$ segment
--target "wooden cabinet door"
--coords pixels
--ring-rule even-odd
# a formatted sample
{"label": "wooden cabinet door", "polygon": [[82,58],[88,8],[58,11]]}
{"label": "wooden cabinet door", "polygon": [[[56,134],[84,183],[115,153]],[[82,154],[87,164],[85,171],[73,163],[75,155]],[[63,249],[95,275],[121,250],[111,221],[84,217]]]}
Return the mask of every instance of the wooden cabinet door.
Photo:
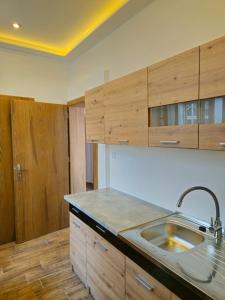
{"label": "wooden cabinet door", "polygon": [[225,149],[225,125],[224,123],[222,124],[200,124],[199,127],[199,149],[210,150],[219,150],[224,151]]}
{"label": "wooden cabinet door", "polygon": [[85,105],[86,125],[86,138],[88,143],[104,143],[104,101],[103,86],[101,86],[90,90],[85,93]]}
{"label": "wooden cabinet door", "polygon": [[125,258],[123,254],[99,235],[93,231],[94,230],[89,229],[87,239],[87,285],[90,289],[90,291],[94,298],[98,300],[103,300],[107,299],[116,300],[120,300],[125,299]]}
{"label": "wooden cabinet door", "polygon": [[225,95],[225,37],[218,39],[201,46],[200,47],[200,99],[209,98]]}
{"label": "wooden cabinet door", "polygon": [[148,70],[148,80],[149,102],[149,107],[153,107],[158,106],[181,102],[189,101],[198,99],[199,77],[199,47],[197,47],[161,62],[149,67]]}
{"label": "wooden cabinet door", "polygon": [[171,292],[164,286],[146,272],[136,264],[128,258],[126,256],[126,300],[170,300],[171,298]]}
{"label": "wooden cabinet door", "polygon": [[147,68],[145,68],[116,80],[111,81],[104,86],[105,110],[105,142],[109,144],[125,144],[143,146],[148,146],[148,119],[147,96]]}
{"label": "wooden cabinet door", "polygon": [[195,125],[175,126],[170,126],[150,127],[149,130],[149,146],[156,147],[174,148],[178,148],[197,149],[198,147],[198,125],[194,124]]}
{"label": "wooden cabinet door", "polygon": [[70,258],[75,272],[84,284],[86,285],[87,277],[86,262],[87,258],[86,255],[86,233],[88,229],[88,227],[79,219],[71,213],[70,214]]}

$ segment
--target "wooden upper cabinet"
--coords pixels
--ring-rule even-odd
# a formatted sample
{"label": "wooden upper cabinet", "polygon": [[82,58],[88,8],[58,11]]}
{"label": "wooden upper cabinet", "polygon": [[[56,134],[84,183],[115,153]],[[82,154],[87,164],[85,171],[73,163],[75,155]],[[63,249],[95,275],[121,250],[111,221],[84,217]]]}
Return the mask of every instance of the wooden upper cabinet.
{"label": "wooden upper cabinet", "polygon": [[86,125],[86,136],[87,142],[92,143],[104,143],[104,102],[103,85],[98,87],[90,90],[85,93],[85,103]]}
{"label": "wooden upper cabinet", "polygon": [[148,78],[149,100],[149,107],[153,107],[158,106],[176,103],[194,100],[198,99],[199,87],[199,47],[197,47],[168,59],[158,63],[148,68]]}
{"label": "wooden upper cabinet", "polygon": [[208,98],[212,98],[218,96],[225,96],[225,37],[221,38],[200,46],[200,99]]}
{"label": "wooden upper cabinet", "polygon": [[147,93],[147,68],[144,68],[121,78],[111,81],[104,86],[105,110],[105,142],[109,144],[125,144],[143,146],[148,146],[148,116]]}

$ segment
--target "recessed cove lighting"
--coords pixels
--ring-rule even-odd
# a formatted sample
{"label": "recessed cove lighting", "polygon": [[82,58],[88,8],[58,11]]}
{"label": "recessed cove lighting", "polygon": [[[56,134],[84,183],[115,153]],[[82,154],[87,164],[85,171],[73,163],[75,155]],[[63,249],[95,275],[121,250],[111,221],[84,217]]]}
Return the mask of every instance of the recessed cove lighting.
{"label": "recessed cove lighting", "polygon": [[14,21],[13,26],[15,29],[20,29],[21,27],[21,25],[19,23],[15,22]]}

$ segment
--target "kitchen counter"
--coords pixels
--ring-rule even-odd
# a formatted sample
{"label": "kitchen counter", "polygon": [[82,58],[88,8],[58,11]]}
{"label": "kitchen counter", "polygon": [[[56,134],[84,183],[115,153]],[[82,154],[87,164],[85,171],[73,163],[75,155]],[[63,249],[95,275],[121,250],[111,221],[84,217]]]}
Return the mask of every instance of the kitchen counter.
{"label": "kitchen counter", "polygon": [[[201,233],[198,229],[198,225],[193,223],[180,214],[174,215],[150,223],[121,233],[121,237],[132,246],[136,246],[136,249],[151,260],[155,261],[192,285],[212,299],[220,300],[225,299],[225,241],[217,242],[213,235]],[[165,251],[150,243],[147,240],[143,239],[140,233],[147,228],[151,228],[158,225],[162,224],[162,221],[172,222],[172,224],[180,224],[186,228],[190,228],[204,237],[204,241],[191,249],[190,250],[178,253]]]}
{"label": "kitchen counter", "polygon": [[[160,251],[158,247],[152,245],[147,241],[143,241],[137,231],[150,225],[147,223],[155,224],[159,223],[165,218],[173,218],[172,212],[134,197],[113,189],[103,189],[99,190],[64,196],[65,200],[106,229],[111,232],[114,237],[124,242],[148,260],[142,267],[149,265],[149,269],[153,271],[152,265],[158,266],[157,274],[164,270],[171,276],[173,286],[173,280],[177,280],[192,290],[200,291],[204,299],[215,299],[220,300],[225,299],[225,241],[218,245],[212,235],[207,237],[203,243],[186,252],[172,254],[166,251]],[[176,284],[177,288],[182,289],[182,285]],[[161,283],[166,285],[166,281]],[[166,286],[172,290],[172,287]],[[195,230],[199,230],[196,226]],[[187,297],[183,299],[191,299]]]}
{"label": "kitchen counter", "polygon": [[113,189],[103,189],[75,194],[67,195],[63,198],[71,204],[76,207],[107,229],[114,234],[117,235],[122,231],[126,230],[169,215],[172,212],[152,204],[146,202],[137,198],[126,194]]}

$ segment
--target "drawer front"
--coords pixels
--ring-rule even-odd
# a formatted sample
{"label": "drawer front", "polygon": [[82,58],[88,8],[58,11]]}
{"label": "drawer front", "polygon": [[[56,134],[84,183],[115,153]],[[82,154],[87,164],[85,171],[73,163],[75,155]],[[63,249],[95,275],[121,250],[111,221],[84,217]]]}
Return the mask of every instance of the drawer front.
{"label": "drawer front", "polygon": [[113,246],[92,230],[91,229],[88,231],[87,244],[87,284],[90,288],[91,292],[95,299],[99,300],[110,299],[125,299],[125,256],[121,253]]}
{"label": "drawer front", "polygon": [[225,124],[200,124],[199,127],[199,147],[200,149],[217,150],[225,150]]}
{"label": "drawer front", "polygon": [[170,126],[150,127],[149,130],[149,146],[172,148],[184,148],[197,149],[198,147],[198,126],[197,124],[195,125],[174,126]]}
{"label": "drawer front", "polygon": [[78,218],[71,213],[70,214],[70,237],[76,240],[79,240],[84,243],[86,242],[86,235],[87,225],[84,223]]}
{"label": "drawer front", "polygon": [[75,273],[76,273],[83,283],[86,285],[86,264],[87,260],[86,255],[86,244],[83,243],[78,240],[70,239],[70,256],[71,262],[74,268]]}
{"label": "drawer front", "polygon": [[171,298],[171,292],[164,286],[152,277],[136,264],[128,258],[126,256],[126,300],[170,300]]}

